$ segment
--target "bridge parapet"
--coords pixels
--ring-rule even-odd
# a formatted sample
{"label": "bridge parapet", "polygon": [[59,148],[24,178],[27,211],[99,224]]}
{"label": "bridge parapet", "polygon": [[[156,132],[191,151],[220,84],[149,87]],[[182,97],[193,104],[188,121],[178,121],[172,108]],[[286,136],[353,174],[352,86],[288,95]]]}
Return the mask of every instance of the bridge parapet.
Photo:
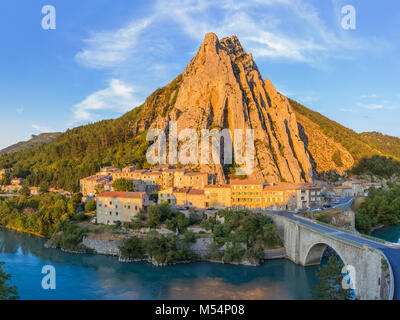
{"label": "bridge parapet", "polygon": [[327,232],[326,228],[318,228],[318,225],[313,226],[281,216],[271,215],[283,239],[286,253],[286,257],[295,263],[305,266],[316,265],[320,264],[324,252],[327,247],[331,247],[340,257],[345,265],[355,270],[352,281],[355,285],[355,290],[357,298],[362,299],[372,300],[389,299],[389,286],[393,282],[392,278],[389,285],[385,278],[383,270],[382,262],[385,258],[381,251],[355,240],[343,237],[343,232],[333,230]]}

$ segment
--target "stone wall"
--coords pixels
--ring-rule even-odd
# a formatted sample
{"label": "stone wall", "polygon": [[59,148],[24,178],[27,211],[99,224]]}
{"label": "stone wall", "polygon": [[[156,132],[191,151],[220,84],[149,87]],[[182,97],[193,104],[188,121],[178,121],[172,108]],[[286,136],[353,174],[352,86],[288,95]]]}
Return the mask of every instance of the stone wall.
{"label": "stone wall", "polygon": [[92,249],[95,253],[107,255],[119,256],[119,250],[118,246],[121,244],[117,241],[100,240],[88,239],[84,236],[82,243],[82,244],[88,248]]}
{"label": "stone wall", "polygon": [[196,239],[196,242],[191,245],[191,250],[201,258],[202,260],[206,258],[206,257],[210,252],[209,246],[212,242],[212,238],[200,238]]}
{"label": "stone wall", "polygon": [[282,248],[270,249],[264,250],[264,260],[268,260],[275,259],[285,258],[285,249],[284,247]]}

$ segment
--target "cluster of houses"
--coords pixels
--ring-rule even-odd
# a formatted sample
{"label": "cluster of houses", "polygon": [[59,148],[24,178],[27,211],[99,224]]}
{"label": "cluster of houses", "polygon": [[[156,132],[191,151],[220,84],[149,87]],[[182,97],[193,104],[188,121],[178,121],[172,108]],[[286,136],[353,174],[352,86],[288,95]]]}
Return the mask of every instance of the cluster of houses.
{"label": "cluster of houses", "polygon": [[361,196],[367,196],[369,191],[372,187],[377,189],[382,187],[383,186],[379,183],[362,183],[361,181],[353,179],[345,182],[340,186],[337,186],[333,187],[333,191],[336,197],[343,198],[347,198]]}
{"label": "cluster of houses", "polygon": [[[20,178],[13,178],[12,177],[10,185],[0,185],[0,191],[3,192],[3,196],[9,197],[18,195],[18,193],[23,187],[23,185],[24,179]],[[56,194],[60,194],[68,198],[72,197],[73,193],[62,189],[50,188],[49,187],[48,192]],[[39,195],[40,193],[40,189],[39,187],[31,186],[30,188],[29,186],[30,194],[33,195]],[[4,170],[0,170],[0,180],[1,180],[3,176],[7,171],[3,169]]]}
{"label": "cluster of houses", "polygon": [[[80,180],[80,190],[84,196],[96,196],[97,202],[97,216],[99,222],[112,223],[117,220],[128,221],[139,211],[152,203],[149,199],[152,194],[158,194],[158,204],[167,203],[179,209],[193,208],[198,209],[247,208],[251,209],[292,210],[320,206],[323,201],[320,186],[310,183],[299,184],[291,183],[270,184],[255,180],[230,180],[228,184],[216,184],[215,176],[204,172],[194,172],[167,166],[161,166],[146,170],[139,170],[135,167],[131,166],[121,169],[110,167],[102,168],[97,174]],[[126,179],[132,182],[132,192],[114,192],[113,183],[118,179]]]}
{"label": "cluster of houses", "polygon": [[[97,219],[98,223],[112,224],[116,221],[130,221],[140,210],[145,209],[155,201],[159,204],[167,203],[180,210],[192,208],[201,210],[210,209],[237,208],[276,210],[298,210],[317,207],[321,206],[325,200],[320,186],[312,183],[267,183],[256,180],[231,180],[225,184],[216,184],[216,176],[203,172],[195,172],[168,166],[160,166],[149,169],[138,169],[134,166],[129,166],[122,169],[109,166],[102,168],[97,174],[80,179],[80,190],[86,200],[96,198],[97,206]],[[370,188],[381,188],[381,183],[363,183],[357,180],[348,180],[341,185],[330,188],[332,197],[346,198],[367,195]],[[23,178],[13,178],[10,185],[0,187],[4,193],[16,194],[22,188]],[[119,179],[125,179],[132,182],[132,192],[116,192],[113,187],[113,183]],[[49,192],[61,194],[67,197],[71,197],[73,193],[60,189],[49,188]],[[41,190],[37,187],[30,187],[31,195],[37,195]],[[5,170],[0,170],[0,178],[4,174]],[[329,192],[323,193],[329,197]],[[157,193],[157,197],[150,197]]]}

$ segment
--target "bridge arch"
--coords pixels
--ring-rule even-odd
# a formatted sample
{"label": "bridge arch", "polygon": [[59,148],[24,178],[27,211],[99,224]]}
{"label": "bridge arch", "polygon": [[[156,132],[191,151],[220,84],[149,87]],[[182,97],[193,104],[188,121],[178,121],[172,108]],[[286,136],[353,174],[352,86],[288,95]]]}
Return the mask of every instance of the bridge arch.
{"label": "bridge arch", "polygon": [[304,266],[320,265],[321,263],[322,258],[325,251],[328,247],[334,250],[337,256],[341,259],[345,266],[347,264],[346,263],[344,255],[339,252],[338,248],[335,248],[335,246],[331,244],[328,244],[324,242],[319,242],[317,243],[313,243],[307,248],[304,262]]}

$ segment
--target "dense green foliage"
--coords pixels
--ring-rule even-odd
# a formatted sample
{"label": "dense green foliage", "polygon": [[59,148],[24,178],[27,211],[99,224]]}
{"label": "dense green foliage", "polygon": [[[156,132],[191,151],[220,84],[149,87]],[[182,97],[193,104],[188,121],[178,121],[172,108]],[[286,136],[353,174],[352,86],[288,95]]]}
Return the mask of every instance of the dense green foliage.
{"label": "dense green foliage", "polygon": [[92,200],[88,201],[85,205],[85,211],[87,212],[91,212],[96,210],[96,200]]}
{"label": "dense green foliage", "polygon": [[2,176],[0,180],[0,185],[7,185],[11,184],[11,176],[9,172],[5,172]]}
{"label": "dense green foliage", "polygon": [[17,292],[17,287],[15,286],[10,286],[6,283],[11,279],[11,275],[6,273],[3,268],[4,262],[0,262],[0,300],[15,300],[19,298]]}
{"label": "dense green foliage", "polygon": [[114,190],[114,191],[121,192],[128,192],[133,191],[133,183],[132,181],[127,179],[121,178],[122,179],[117,179],[113,182],[112,186]]}
{"label": "dense green foliage", "polygon": [[29,198],[22,198],[14,197],[0,200],[0,226],[7,227],[47,237],[51,235],[60,221],[75,213],[76,204],[62,196],[57,194],[51,194],[47,193]]}
{"label": "dense green foliage", "polygon": [[343,264],[339,258],[333,255],[331,255],[328,260],[327,264],[323,265],[318,269],[317,274],[319,284],[314,287],[312,291],[312,296],[314,300],[353,300],[353,291],[350,289],[345,289],[342,284],[344,276],[342,273]]}
{"label": "dense green foliage", "polygon": [[120,246],[121,257],[125,259],[135,260],[136,259],[147,259],[156,261],[157,263],[166,264],[175,263],[181,261],[188,261],[197,260],[198,258],[189,248],[191,242],[187,238],[181,239],[174,235],[165,236],[153,231],[147,234],[143,239],[135,236],[125,240],[121,247]]}
{"label": "dense green foliage", "polygon": [[0,156],[0,168],[12,168],[14,175],[27,178],[29,185],[34,186],[44,183],[51,187],[60,188],[74,192],[79,191],[79,179],[94,174],[103,166],[112,165],[120,168],[125,166],[134,164],[141,168],[149,167],[145,155],[150,142],[146,141],[147,125],[159,114],[167,111],[175,102],[182,78],[178,76],[175,80],[163,88],[157,90],[147,98],[145,103],[117,119],[102,121],[68,130],[57,138],[54,142],[39,146],[33,147],[17,153]]}
{"label": "dense green foliage", "polygon": [[387,158],[383,156],[379,156],[375,156],[361,159],[357,165],[352,169],[352,173],[358,175],[366,175],[375,176],[383,178],[390,178],[395,175],[400,176],[400,162],[394,160],[390,158]]}
{"label": "dense green foliage", "polygon": [[[215,218],[206,219],[201,222],[202,227],[212,231],[214,235],[213,244],[211,248],[212,252],[210,258],[217,259],[222,259],[227,262],[238,262],[246,258],[251,261],[258,263],[263,257],[263,250],[266,248],[273,248],[278,246],[282,246],[282,241],[275,225],[270,218],[262,215],[252,213],[245,210],[231,210],[225,209],[218,212],[219,217],[223,219],[223,223]],[[226,245],[225,250],[221,250],[222,245]]]}
{"label": "dense green foliage", "polygon": [[134,163],[140,166],[144,164],[146,151],[149,143],[145,139],[145,133],[134,138],[131,127],[131,123],[140,111],[141,106],[115,120],[108,120],[75,128],[66,132],[60,136],[52,143],[30,148],[21,152],[0,156],[0,168],[13,168],[15,176],[19,172],[23,172],[28,181],[29,185],[38,186],[43,182],[50,186],[76,192],[79,188],[79,179],[93,174],[99,170],[101,166],[112,165],[120,167]]}
{"label": "dense green foliage", "polygon": [[81,243],[83,238],[88,232],[87,228],[82,228],[68,219],[61,222],[57,227],[51,239],[52,246],[58,247],[67,250],[77,252],[87,252],[86,248],[83,247]]}
{"label": "dense green foliage", "polygon": [[[377,146],[373,146],[369,144],[368,140],[364,139],[363,136],[350,129],[345,127],[334,121],[329,119],[317,112],[310,110],[292,99],[288,99],[295,112],[300,114],[306,117],[318,125],[324,134],[338,142],[348,150],[357,163],[362,158],[385,153]],[[333,161],[339,161],[339,159],[336,155]],[[392,152],[389,152],[385,155],[392,156]]]}
{"label": "dense green foliage", "polygon": [[376,189],[371,189],[364,202],[361,204],[356,213],[356,226],[357,230],[368,235],[370,233],[372,228],[379,225],[385,225],[385,226],[397,224],[400,218],[400,185],[395,185],[388,189],[390,190]]}
{"label": "dense green foliage", "polygon": [[387,154],[392,155],[394,159],[400,160],[400,138],[382,134],[377,132],[365,132],[359,134],[371,145],[380,150],[384,153]]}
{"label": "dense green foliage", "polygon": [[152,205],[147,210],[147,215],[148,217],[147,222],[147,226],[155,228],[163,224],[170,230],[175,232],[177,229],[180,232],[184,232],[188,226],[192,225],[198,222],[198,219],[192,215],[188,218],[181,212],[177,211],[173,212],[168,204]]}

